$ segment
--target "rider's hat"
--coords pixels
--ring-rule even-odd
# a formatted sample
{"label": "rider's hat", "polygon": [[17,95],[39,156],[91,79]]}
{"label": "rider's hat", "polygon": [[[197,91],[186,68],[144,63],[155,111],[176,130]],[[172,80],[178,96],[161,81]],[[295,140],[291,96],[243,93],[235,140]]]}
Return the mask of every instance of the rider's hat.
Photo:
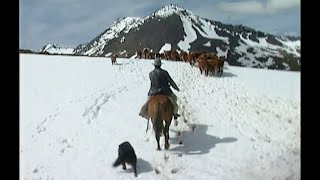
{"label": "rider's hat", "polygon": [[155,66],[159,66],[163,63],[161,63],[161,59],[160,58],[156,58],[154,61],[153,65]]}

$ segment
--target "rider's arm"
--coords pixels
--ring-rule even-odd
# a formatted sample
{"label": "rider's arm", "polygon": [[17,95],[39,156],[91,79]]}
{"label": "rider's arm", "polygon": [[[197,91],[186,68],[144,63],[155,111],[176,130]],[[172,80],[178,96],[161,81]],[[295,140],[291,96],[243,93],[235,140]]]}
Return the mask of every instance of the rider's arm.
{"label": "rider's arm", "polygon": [[167,74],[166,72],[168,81],[172,87],[178,91],[180,91],[180,90],[169,74],[168,72]]}

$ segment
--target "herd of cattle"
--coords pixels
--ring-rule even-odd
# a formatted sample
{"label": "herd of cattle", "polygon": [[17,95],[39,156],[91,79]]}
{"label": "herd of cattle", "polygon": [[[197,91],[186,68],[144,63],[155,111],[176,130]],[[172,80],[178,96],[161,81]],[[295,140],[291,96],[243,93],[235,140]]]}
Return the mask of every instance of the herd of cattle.
{"label": "herd of cattle", "polygon": [[[135,58],[144,59],[154,59],[159,57],[162,59],[177,61],[190,62],[188,63],[192,66],[196,66],[196,63],[200,71],[200,73],[204,72],[204,73],[207,77],[210,71],[213,75],[215,75],[222,76],[225,58],[217,56],[217,54],[210,52],[203,52],[205,51],[198,52],[192,51],[188,53],[181,50],[179,54],[176,50],[164,51],[164,53],[155,53],[150,51],[150,50],[146,48],[141,51],[137,51],[136,55],[138,56]],[[117,55],[113,55],[111,59],[113,65],[116,61],[116,59]]]}
{"label": "herd of cattle", "polygon": [[217,54],[210,52],[203,52],[205,51],[198,52],[192,51],[188,53],[181,50],[179,54],[176,50],[164,51],[164,53],[157,53],[151,52],[147,49],[143,49],[145,50],[139,51],[137,53],[137,58],[142,59],[154,59],[158,57],[162,59],[170,60],[175,61],[179,61],[190,62],[188,63],[192,66],[196,66],[194,65],[197,64],[200,70],[201,75],[203,71],[206,76],[208,76],[209,71],[210,72],[214,75],[216,74],[220,76],[222,76],[223,72],[223,68],[225,59],[226,58],[217,56]]}

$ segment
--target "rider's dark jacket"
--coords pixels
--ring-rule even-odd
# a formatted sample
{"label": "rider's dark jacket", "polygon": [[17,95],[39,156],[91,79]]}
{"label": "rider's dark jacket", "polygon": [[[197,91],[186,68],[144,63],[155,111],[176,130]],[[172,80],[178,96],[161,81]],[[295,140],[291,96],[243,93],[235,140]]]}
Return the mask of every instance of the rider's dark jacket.
{"label": "rider's dark jacket", "polygon": [[172,79],[167,71],[160,68],[156,68],[148,74],[151,82],[151,86],[149,92],[148,91],[148,96],[154,95],[157,94],[170,95],[173,93],[171,89],[170,88],[170,84],[174,89],[179,90],[179,89],[175,83]]}

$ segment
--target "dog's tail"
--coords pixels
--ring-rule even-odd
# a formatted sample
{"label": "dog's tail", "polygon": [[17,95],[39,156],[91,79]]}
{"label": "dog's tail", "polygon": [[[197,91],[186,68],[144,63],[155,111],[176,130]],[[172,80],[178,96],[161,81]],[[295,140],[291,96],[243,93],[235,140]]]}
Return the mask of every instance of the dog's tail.
{"label": "dog's tail", "polygon": [[119,156],[113,164],[113,167],[115,167],[119,166],[122,162],[121,156],[120,158]]}

